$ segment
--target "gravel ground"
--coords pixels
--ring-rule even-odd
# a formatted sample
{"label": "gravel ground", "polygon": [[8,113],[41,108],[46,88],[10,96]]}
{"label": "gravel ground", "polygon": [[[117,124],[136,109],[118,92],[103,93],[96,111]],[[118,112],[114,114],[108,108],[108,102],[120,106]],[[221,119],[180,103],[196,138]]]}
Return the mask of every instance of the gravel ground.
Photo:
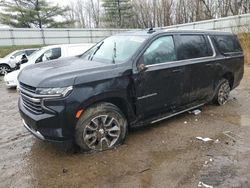
{"label": "gravel ground", "polygon": [[[231,93],[230,101],[222,107],[207,105],[202,108],[201,114],[197,115],[186,113],[164,121],[146,128],[130,131],[125,144],[115,149],[99,153],[86,154],[78,152],[68,151],[69,146],[62,144],[54,144],[40,141],[31,135],[22,125],[17,107],[18,93],[14,90],[6,90],[1,76],[0,81],[0,154],[0,187],[83,187],[165,187],[188,188],[212,186],[219,187],[250,188],[250,78],[250,67],[246,65],[244,78],[240,86]],[[199,136],[210,138],[214,140],[205,142],[195,138]]]}

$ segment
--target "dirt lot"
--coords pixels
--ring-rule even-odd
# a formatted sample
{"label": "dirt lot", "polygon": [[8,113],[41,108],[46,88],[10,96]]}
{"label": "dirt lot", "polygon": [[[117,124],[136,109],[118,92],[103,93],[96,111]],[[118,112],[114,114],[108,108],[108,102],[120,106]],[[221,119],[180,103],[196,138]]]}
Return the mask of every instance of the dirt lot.
{"label": "dirt lot", "polygon": [[[15,90],[6,90],[1,77],[0,84],[0,154],[0,187],[99,187],[173,187],[184,188],[205,187],[204,184],[216,187],[223,187],[246,188],[250,187],[250,71],[249,65],[245,70],[244,79],[239,87],[232,92],[230,100],[224,107],[217,107],[209,104],[202,108],[202,113],[196,116],[192,114],[186,113],[143,129],[131,131],[125,144],[113,150],[92,154],[74,153],[65,151],[66,145],[46,143],[34,138],[22,125],[17,106],[18,95]],[[213,141],[205,142],[196,139],[197,136],[213,138]]]}

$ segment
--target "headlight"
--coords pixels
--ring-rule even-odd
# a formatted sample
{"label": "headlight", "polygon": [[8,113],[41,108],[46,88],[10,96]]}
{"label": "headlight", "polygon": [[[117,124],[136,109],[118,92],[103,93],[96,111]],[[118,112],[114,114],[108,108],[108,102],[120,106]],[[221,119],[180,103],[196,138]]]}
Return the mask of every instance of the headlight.
{"label": "headlight", "polygon": [[55,88],[37,88],[36,91],[37,94],[46,96],[51,97],[63,97],[69,94],[73,89],[73,87],[71,86],[67,87]]}

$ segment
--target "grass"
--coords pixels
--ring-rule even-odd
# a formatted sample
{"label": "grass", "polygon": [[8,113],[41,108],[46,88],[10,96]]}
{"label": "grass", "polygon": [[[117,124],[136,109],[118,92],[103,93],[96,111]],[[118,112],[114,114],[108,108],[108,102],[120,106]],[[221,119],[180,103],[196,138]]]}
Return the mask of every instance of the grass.
{"label": "grass", "polygon": [[0,47],[0,58],[1,58],[14,51],[17,50],[28,48],[38,48],[43,46],[39,45],[23,45],[21,46],[8,46]]}

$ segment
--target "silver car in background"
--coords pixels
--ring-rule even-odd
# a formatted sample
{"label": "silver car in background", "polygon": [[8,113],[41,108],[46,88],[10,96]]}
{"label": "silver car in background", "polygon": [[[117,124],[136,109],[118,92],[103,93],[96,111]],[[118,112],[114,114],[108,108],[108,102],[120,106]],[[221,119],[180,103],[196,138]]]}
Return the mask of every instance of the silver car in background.
{"label": "silver car in background", "polygon": [[29,49],[17,50],[11,53],[0,59],[0,75],[4,75],[11,71],[16,67],[16,63],[17,63],[22,60],[22,57],[26,56],[27,58],[34,52],[38,50],[38,48],[31,48],[33,49]]}

